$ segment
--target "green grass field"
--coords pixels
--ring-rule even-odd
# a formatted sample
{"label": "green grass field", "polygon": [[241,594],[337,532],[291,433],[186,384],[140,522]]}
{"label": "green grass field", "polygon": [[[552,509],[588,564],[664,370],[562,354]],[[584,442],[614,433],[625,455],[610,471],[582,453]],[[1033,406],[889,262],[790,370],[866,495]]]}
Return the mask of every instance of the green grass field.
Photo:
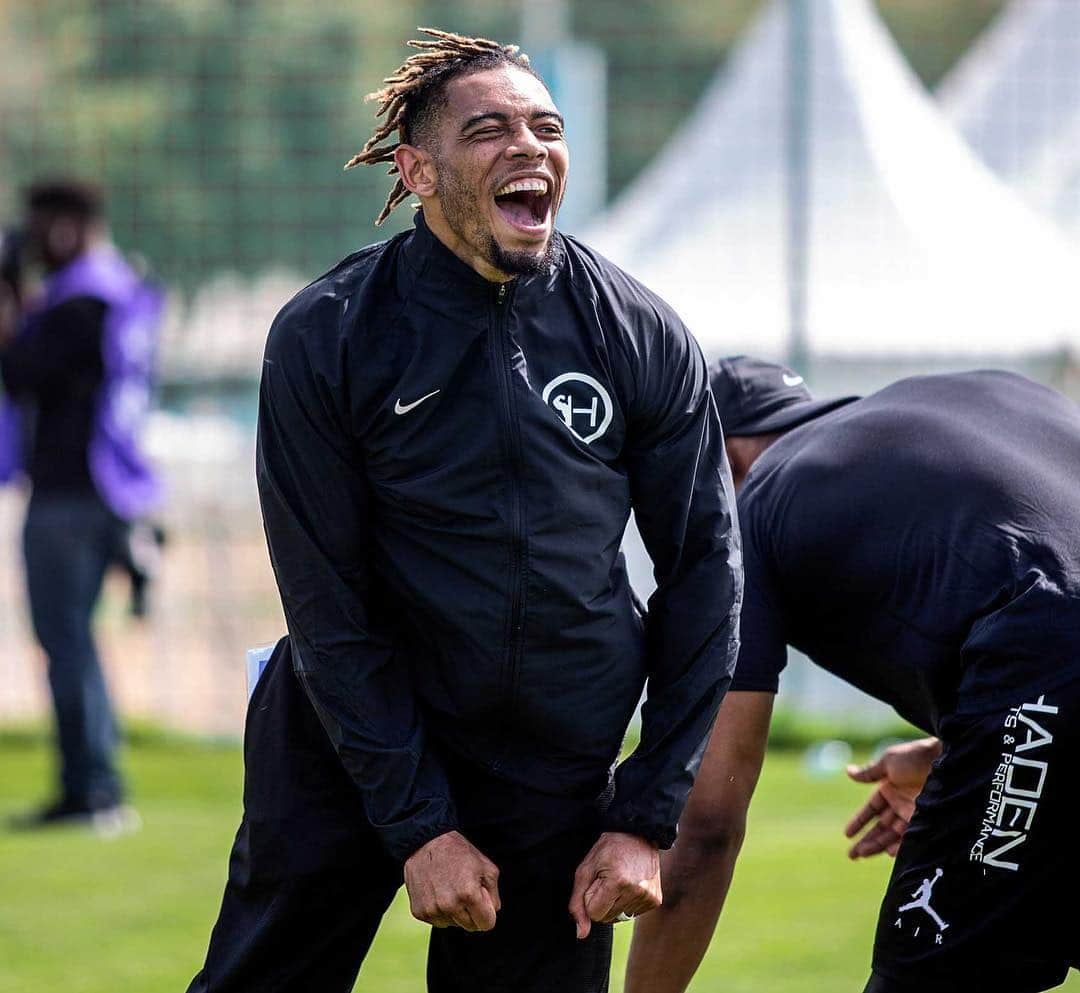
{"label": "green grass field", "polygon": [[[145,827],[141,833],[106,842],[76,829],[25,835],[0,832],[0,993],[181,993],[200,963],[225,878],[227,852],[239,817],[241,758],[238,748],[150,740],[129,749],[125,761]],[[862,794],[839,775],[821,779],[807,776],[796,753],[771,751],[753,809],[749,835],[722,923],[692,989],[698,993],[810,993],[860,991],[865,980],[877,904],[889,867],[883,860],[852,864],[845,859],[841,825]],[[382,929],[356,988],[371,993],[422,993],[426,929],[412,920],[400,896]],[[49,752],[39,738],[16,736],[0,739],[0,819],[42,796],[49,771]],[[612,988],[620,991],[630,928],[619,927]],[[1076,973],[1062,989],[1080,991]]]}

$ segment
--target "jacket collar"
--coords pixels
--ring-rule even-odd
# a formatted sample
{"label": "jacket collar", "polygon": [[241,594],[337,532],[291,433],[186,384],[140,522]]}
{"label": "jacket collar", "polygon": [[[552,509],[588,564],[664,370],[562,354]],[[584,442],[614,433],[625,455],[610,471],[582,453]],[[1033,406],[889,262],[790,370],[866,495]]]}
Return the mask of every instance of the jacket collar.
{"label": "jacket collar", "polygon": [[452,289],[455,293],[486,300],[492,296],[497,285],[485,279],[471,267],[459,258],[430,231],[421,209],[416,209],[414,215],[414,229],[405,247],[405,258],[415,277],[423,281],[427,288]]}
{"label": "jacket collar", "polygon": [[[403,254],[413,282],[421,281],[425,291],[452,292],[459,302],[486,305],[494,299],[499,284],[487,280],[459,258],[432,233],[426,223],[422,210],[416,209],[414,216],[414,231],[408,236]],[[514,278],[508,286],[516,295],[529,285],[539,280],[536,276]],[[561,238],[556,231],[553,271],[559,267],[564,251]]]}

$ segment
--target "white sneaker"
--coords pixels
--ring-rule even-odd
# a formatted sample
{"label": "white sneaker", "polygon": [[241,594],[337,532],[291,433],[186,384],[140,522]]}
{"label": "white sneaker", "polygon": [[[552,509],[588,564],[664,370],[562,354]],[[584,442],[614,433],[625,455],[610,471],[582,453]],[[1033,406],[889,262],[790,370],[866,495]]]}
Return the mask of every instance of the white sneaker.
{"label": "white sneaker", "polygon": [[142,826],[142,819],[134,808],[125,804],[119,804],[114,806],[103,808],[93,811],[90,818],[91,827],[100,837],[111,840],[124,834],[134,833],[140,830]]}

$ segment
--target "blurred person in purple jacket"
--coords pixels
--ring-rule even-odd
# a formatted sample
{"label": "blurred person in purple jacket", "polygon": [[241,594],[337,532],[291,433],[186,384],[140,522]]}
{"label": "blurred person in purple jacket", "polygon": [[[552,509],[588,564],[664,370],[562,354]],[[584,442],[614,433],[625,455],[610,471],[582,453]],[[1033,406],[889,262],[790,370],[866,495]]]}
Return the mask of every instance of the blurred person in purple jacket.
{"label": "blurred person in purple jacket", "polygon": [[[59,751],[60,789],[54,801],[17,819],[14,825],[28,828],[85,821],[106,834],[137,824],[134,813],[124,805],[124,790],[116,763],[117,728],[92,633],[92,615],[109,562],[125,556],[131,524],[159,502],[159,483],[140,448],[139,439],[148,411],[162,294],[139,277],[107,238],[101,196],[96,188],[78,181],[37,182],[26,191],[24,231],[5,240],[8,249],[0,289],[0,370],[6,395],[0,413],[0,480],[28,479],[30,495],[23,536],[27,589],[34,631],[46,655]],[[18,261],[25,259],[40,268],[43,277],[35,292],[26,293]]]}

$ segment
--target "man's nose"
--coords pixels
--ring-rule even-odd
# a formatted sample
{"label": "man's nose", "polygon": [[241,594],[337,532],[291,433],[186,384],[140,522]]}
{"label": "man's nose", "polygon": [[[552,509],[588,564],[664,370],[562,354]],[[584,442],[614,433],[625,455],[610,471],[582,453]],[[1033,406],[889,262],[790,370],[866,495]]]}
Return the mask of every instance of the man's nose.
{"label": "man's nose", "polygon": [[536,135],[527,124],[522,123],[518,128],[514,130],[506,150],[507,157],[515,158],[521,157],[545,159],[549,153],[546,146]]}

